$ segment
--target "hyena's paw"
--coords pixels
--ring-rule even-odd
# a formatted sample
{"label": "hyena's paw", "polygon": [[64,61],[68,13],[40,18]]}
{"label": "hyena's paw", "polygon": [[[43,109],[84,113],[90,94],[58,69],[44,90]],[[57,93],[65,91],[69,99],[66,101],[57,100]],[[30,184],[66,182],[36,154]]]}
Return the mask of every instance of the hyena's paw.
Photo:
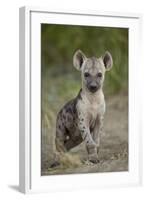
{"label": "hyena's paw", "polygon": [[89,161],[95,164],[99,163],[99,160],[97,154],[90,154],[89,157]]}
{"label": "hyena's paw", "polygon": [[97,150],[97,146],[96,143],[90,143],[92,144],[87,144],[86,149],[87,147],[88,156],[88,160],[93,163],[95,163],[95,164],[99,162]]}

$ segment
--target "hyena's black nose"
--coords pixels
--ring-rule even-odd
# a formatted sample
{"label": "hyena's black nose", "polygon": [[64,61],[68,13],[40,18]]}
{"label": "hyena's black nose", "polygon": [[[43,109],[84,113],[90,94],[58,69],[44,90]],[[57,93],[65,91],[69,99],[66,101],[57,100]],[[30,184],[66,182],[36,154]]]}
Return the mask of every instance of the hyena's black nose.
{"label": "hyena's black nose", "polygon": [[91,84],[90,87],[90,91],[93,92],[97,91],[97,85],[93,84]]}
{"label": "hyena's black nose", "polygon": [[96,86],[92,85],[89,87],[94,90],[97,88]]}

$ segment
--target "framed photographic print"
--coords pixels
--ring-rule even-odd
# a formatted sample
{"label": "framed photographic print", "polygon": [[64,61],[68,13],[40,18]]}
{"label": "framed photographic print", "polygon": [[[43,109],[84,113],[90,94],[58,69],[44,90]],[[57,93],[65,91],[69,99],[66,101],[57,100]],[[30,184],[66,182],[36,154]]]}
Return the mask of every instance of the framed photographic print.
{"label": "framed photographic print", "polygon": [[129,14],[87,11],[52,11],[48,9],[24,7],[20,9],[20,191],[26,193],[37,192],[70,190],[73,189],[86,189],[113,186],[124,186],[139,185],[141,182],[141,153],[140,109],[139,108],[141,92],[139,81],[140,77],[141,61],[140,48],[141,40],[141,15],[137,14]]}

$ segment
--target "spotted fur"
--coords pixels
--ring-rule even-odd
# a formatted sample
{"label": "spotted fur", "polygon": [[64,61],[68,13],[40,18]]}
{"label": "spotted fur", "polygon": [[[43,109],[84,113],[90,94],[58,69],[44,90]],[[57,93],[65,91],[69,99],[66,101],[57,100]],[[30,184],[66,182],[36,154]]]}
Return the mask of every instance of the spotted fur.
{"label": "spotted fur", "polygon": [[56,148],[58,152],[65,152],[69,150],[83,142],[85,142],[87,151],[88,152],[89,160],[94,163],[98,163],[98,154],[100,143],[100,136],[102,132],[103,125],[103,121],[105,110],[105,102],[103,93],[102,88],[104,82],[105,72],[111,68],[113,63],[111,55],[109,52],[106,52],[104,56],[99,58],[93,57],[87,58],[82,51],[79,50],[74,53],[73,61],[75,68],[81,71],[82,87],[76,97],[64,105],[60,111],[57,116],[56,125],[56,138],[55,140],[56,144]]}

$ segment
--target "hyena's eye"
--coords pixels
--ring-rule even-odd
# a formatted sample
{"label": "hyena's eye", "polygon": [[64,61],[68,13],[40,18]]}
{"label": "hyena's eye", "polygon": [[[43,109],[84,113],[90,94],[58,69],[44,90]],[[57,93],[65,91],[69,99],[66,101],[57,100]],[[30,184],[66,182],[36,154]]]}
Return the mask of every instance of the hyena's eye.
{"label": "hyena's eye", "polygon": [[84,75],[85,77],[89,77],[91,75],[87,72],[85,72]]}
{"label": "hyena's eye", "polygon": [[102,73],[100,71],[97,75],[97,77],[101,78],[102,77]]}

